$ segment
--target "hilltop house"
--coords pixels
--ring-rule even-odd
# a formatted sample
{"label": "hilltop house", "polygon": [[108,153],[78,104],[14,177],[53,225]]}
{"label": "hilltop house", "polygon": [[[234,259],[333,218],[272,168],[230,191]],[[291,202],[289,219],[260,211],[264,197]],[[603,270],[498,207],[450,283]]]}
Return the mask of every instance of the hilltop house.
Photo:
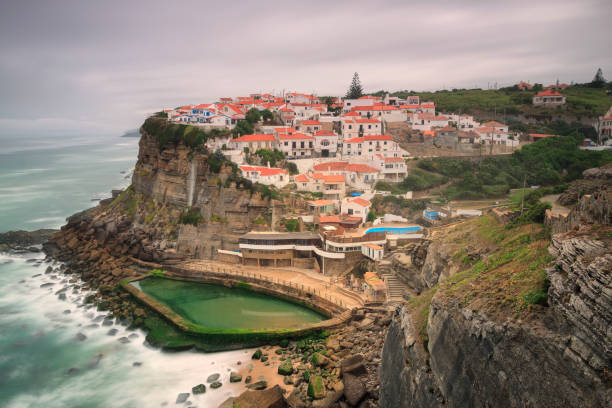
{"label": "hilltop house", "polygon": [[404,179],[407,175],[407,168],[406,163],[404,159],[400,157],[385,157],[379,153],[375,158],[374,162],[380,170],[382,175],[382,179],[386,181],[398,182]]}
{"label": "hilltop house", "polygon": [[314,134],[314,149],[315,155],[322,157],[332,157],[336,156],[338,148],[338,143],[339,137],[336,133],[332,132],[324,131],[319,131]]}
{"label": "hilltop house", "polygon": [[276,140],[274,135],[268,134],[254,134],[250,135],[245,135],[231,140],[231,148],[242,151],[245,147],[249,148],[249,151],[254,152],[259,149],[263,149],[272,150],[276,147]]}
{"label": "hilltop house", "polygon": [[537,93],[532,100],[534,106],[554,107],[562,105],[566,103],[566,98],[561,93],[551,90],[548,90]]}
{"label": "hilltop house", "polygon": [[279,148],[285,155],[288,159],[305,158],[309,158],[313,156],[314,148],[314,137],[297,132],[295,133],[280,133],[278,136],[278,144]]}
{"label": "hilltop house", "polygon": [[349,139],[343,142],[343,149],[342,153],[344,158],[351,157],[358,158],[361,160],[372,160],[376,154],[381,154],[386,157],[398,157],[407,156],[408,154],[405,150],[401,149],[397,143],[393,141],[391,135],[366,135],[366,136]]}
{"label": "hilltop house", "polygon": [[357,118],[347,117],[342,117],[342,135],[344,140],[350,139],[366,135],[374,135],[381,134],[381,122],[377,119],[363,119],[357,115]]}

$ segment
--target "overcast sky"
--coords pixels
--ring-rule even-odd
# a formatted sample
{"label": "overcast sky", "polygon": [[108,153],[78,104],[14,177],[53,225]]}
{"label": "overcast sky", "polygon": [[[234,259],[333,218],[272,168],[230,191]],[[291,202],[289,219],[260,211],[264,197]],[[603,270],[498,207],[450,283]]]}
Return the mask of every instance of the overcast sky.
{"label": "overcast sky", "polygon": [[545,83],[590,81],[599,66],[609,80],[612,76],[612,1],[565,0],[543,1],[328,1],[170,1],[2,0],[0,4],[0,129],[1,133],[47,129],[58,131],[119,132],[139,126],[146,114],[164,107],[212,101],[221,96],[236,96],[254,92],[291,91],[338,95],[345,93],[354,71],[359,72],[365,91],[413,89],[424,90],[458,87],[487,87],[488,82],[506,86],[522,80]]}

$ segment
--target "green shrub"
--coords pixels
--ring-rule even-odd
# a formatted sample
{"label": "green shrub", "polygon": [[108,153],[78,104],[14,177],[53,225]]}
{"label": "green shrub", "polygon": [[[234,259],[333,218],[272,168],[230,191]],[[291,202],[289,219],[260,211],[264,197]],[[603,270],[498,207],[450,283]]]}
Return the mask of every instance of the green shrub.
{"label": "green shrub", "polygon": [[160,269],[154,269],[150,271],[149,270],[149,275],[157,277],[164,277],[165,275],[165,271]]}
{"label": "green shrub", "polygon": [[286,219],[284,222],[285,228],[288,230],[286,231],[295,232],[299,231],[299,221],[296,219]]}
{"label": "green shrub", "polygon": [[193,207],[183,211],[179,218],[179,224],[188,224],[196,226],[204,220],[198,208]]}

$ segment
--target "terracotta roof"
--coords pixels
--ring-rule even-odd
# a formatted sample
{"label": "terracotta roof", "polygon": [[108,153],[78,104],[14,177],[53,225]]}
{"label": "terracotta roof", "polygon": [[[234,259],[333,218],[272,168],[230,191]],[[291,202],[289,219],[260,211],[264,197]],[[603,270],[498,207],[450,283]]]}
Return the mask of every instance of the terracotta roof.
{"label": "terracotta roof", "polygon": [[320,125],[322,124],[318,121],[314,120],[306,120],[299,123],[302,125]]}
{"label": "terracotta roof", "polygon": [[484,123],[483,126],[488,127],[506,127],[507,125],[500,123],[496,121],[491,121]]}
{"label": "terracotta roof", "polygon": [[296,176],[295,179],[297,182],[308,182],[309,180],[307,175],[303,174],[300,174]]}
{"label": "terracotta roof", "polygon": [[240,169],[244,172],[259,172],[261,176],[269,176],[281,174],[287,174],[286,170],[278,168],[259,167],[255,166],[239,166]]}
{"label": "terracotta roof", "polygon": [[420,105],[418,104],[410,104],[406,105],[400,105],[400,109],[418,109]]}
{"label": "terracotta roof", "polygon": [[426,130],[422,132],[424,133],[423,134],[424,138],[430,138],[434,137],[435,132],[432,130]]}
{"label": "terracotta roof", "polygon": [[386,290],[386,286],[384,282],[378,276],[375,272],[366,272],[364,275],[364,281],[371,287],[376,291],[382,291]]}
{"label": "terracotta roof", "polygon": [[363,207],[367,207],[371,206],[371,203],[367,200],[357,197],[356,198],[350,199],[348,201],[359,205]]}
{"label": "terracotta roof", "polygon": [[279,139],[284,140],[294,140],[313,139],[313,137],[311,136],[306,135],[302,133],[295,133],[291,134],[279,134]]}
{"label": "terracotta roof", "polygon": [[371,248],[375,250],[383,250],[383,247],[380,246],[372,243],[366,243],[361,245],[364,246]]}
{"label": "terracotta roof", "polygon": [[352,108],[353,111],[370,111],[375,110],[373,111],[379,110],[383,111],[388,110],[399,110],[399,108],[395,106],[387,105],[384,105],[380,106],[357,106]]}
{"label": "terracotta roof", "polygon": [[437,130],[438,131],[445,131],[443,132],[450,131],[456,131],[457,129],[451,126],[448,126],[448,125],[444,127]]}
{"label": "terracotta roof", "polygon": [[326,183],[332,183],[345,182],[345,178],[344,175],[325,175],[327,176],[323,176],[323,181]]}
{"label": "terracotta roof", "polygon": [[351,111],[347,113],[341,116],[344,116],[342,117],[356,116],[360,116],[360,114],[358,114],[358,113],[354,111]]}
{"label": "terracotta roof", "polygon": [[404,162],[404,159],[399,157],[387,157],[383,159],[385,160],[383,161],[388,162]]}
{"label": "terracotta roof", "polygon": [[368,165],[362,164],[350,164],[346,166],[346,171],[356,172],[361,173],[370,173],[379,172],[379,170],[372,167]]}
{"label": "terracotta roof", "polygon": [[333,201],[329,200],[312,200],[307,202],[309,203],[309,204],[316,207],[323,206],[325,206],[333,204]]}
{"label": "terracotta roof", "polygon": [[564,96],[560,93],[555,91],[549,90],[545,90],[547,91],[542,91],[536,94],[535,96]]}
{"label": "terracotta roof", "polygon": [[330,137],[337,136],[337,134],[328,131],[320,130],[313,135],[316,137]]}
{"label": "terracotta roof", "polygon": [[435,108],[435,104],[433,103],[421,103],[420,107],[421,106],[423,108]]}
{"label": "terracotta roof", "polygon": [[328,163],[323,163],[317,164],[313,166],[313,170],[318,171],[327,171],[340,170],[344,170],[348,164],[348,162],[326,162]]}
{"label": "terracotta roof", "polygon": [[344,143],[362,143],[365,141],[374,141],[378,140],[385,141],[392,141],[392,136],[390,135],[364,135],[366,136],[354,138],[344,141]]}
{"label": "terracotta roof", "polygon": [[331,216],[320,216],[319,219],[319,223],[340,223],[343,221],[337,216],[333,215]]}
{"label": "terracotta roof", "polygon": [[262,141],[274,141],[275,139],[273,135],[269,134],[254,134],[252,135],[245,135],[238,138],[231,140],[234,142],[243,142]]}

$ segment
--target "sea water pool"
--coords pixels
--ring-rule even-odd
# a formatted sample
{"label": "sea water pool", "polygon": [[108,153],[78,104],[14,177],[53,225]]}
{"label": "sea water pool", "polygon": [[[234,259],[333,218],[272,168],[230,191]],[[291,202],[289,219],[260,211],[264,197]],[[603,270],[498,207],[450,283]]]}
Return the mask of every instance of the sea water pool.
{"label": "sea water pool", "polygon": [[384,232],[387,234],[408,234],[415,233],[423,228],[419,226],[415,226],[413,227],[376,227],[370,228],[365,231],[366,234],[373,232]]}
{"label": "sea water pool", "polygon": [[167,306],[187,320],[207,328],[222,329],[296,329],[326,320],[327,317],[311,309],[283,299],[241,288],[230,288],[213,284],[182,281],[155,277],[151,277],[130,283],[149,296]]}

